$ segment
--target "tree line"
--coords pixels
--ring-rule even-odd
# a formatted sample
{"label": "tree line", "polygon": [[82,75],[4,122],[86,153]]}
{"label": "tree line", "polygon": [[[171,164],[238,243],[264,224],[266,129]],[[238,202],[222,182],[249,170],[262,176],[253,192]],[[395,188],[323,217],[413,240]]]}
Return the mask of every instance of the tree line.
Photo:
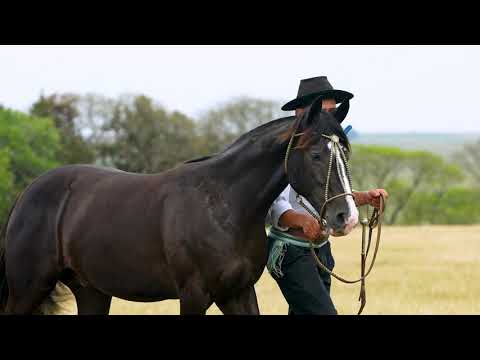
{"label": "tree line", "polygon": [[[190,159],[219,152],[242,134],[262,124],[285,115],[278,102],[247,97],[239,97],[218,105],[194,119],[178,111],[170,111],[150,97],[143,95],[122,95],[115,99],[96,94],[83,95],[63,93],[40,96],[32,105],[27,113],[0,107],[0,220],[4,220],[15,197],[22,190],[36,177],[49,169],[67,164],[95,164],[138,173],[158,173]],[[465,145],[465,149],[454,157],[460,161],[449,161],[435,154],[424,151],[406,151],[394,147],[353,145],[351,164],[354,189],[362,190],[375,187],[385,187],[391,195],[385,221],[389,224],[463,224],[480,223],[480,212],[476,200],[480,198],[480,142]]]}

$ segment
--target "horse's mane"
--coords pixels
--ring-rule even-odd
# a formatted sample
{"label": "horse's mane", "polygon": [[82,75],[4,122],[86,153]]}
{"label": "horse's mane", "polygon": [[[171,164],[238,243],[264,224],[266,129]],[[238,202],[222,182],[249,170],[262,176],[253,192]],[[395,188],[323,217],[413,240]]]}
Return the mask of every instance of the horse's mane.
{"label": "horse's mane", "polygon": [[[280,142],[288,141],[292,135],[296,126],[296,122],[301,121],[301,118],[297,118],[294,116],[289,116],[270,121],[257,127],[242,135],[220,152],[213,154],[192,159],[184,162],[185,163],[191,163],[200,162],[219,157],[223,154],[234,149],[250,139],[266,132],[266,131],[271,132],[273,127],[274,128],[282,126],[287,122],[291,124],[277,139]],[[313,126],[306,130],[296,143],[296,148],[308,148],[315,136],[315,130],[317,130],[317,137],[318,135],[318,130],[324,133],[331,134],[338,134],[340,139],[350,151],[350,144],[348,139],[341,126],[338,122],[322,122],[321,125]],[[322,129],[318,129],[319,126]]]}
{"label": "horse's mane", "polygon": [[218,157],[225,153],[225,152],[230,151],[234,148],[245,142],[245,141],[257,136],[257,135],[262,134],[267,130],[269,131],[273,128],[284,124],[285,122],[294,120],[296,118],[292,116],[276,119],[261,125],[251,130],[237,138],[234,142],[228,145],[220,152],[213,154],[196,158],[188,160],[183,163],[192,163],[199,162],[207,160]]}

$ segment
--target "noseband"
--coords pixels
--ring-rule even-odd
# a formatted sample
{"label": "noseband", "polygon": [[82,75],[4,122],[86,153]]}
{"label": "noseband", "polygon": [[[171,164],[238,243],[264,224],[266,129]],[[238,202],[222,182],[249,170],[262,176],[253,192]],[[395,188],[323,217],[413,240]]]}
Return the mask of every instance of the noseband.
{"label": "noseband", "polygon": [[[355,280],[347,280],[336,274],[325,266],[319,259],[314,250],[313,243],[310,239],[310,250],[318,266],[326,272],[340,281],[351,284],[361,282],[361,287],[359,299],[361,302],[360,308],[357,315],[360,315],[366,303],[365,279],[370,273],[374,265],[380,241],[381,227],[385,204],[385,200],[381,194],[380,210],[375,208],[370,219],[365,218],[360,221],[362,225],[361,273],[360,278]],[[323,228],[326,228],[327,222],[324,216],[326,211],[326,205],[335,199],[342,197],[350,196],[354,197],[352,193],[341,193],[328,199],[328,192],[334,156],[336,157],[337,172],[345,190],[346,186],[341,175],[340,161],[344,161],[346,174],[351,190],[352,188],[352,183],[350,171],[346,157],[340,145],[338,135],[328,135],[322,134],[322,136],[330,140],[330,155],[325,190],[325,200],[320,211],[319,215],[310,210],[304,203],[297,191],[297,202],[313,217],[321,224]],[[365,272],[368,253],[370,248],[373,229],[378,226],[376,243],[372,261],[367,272]],[[285,157],[285,173],[288,174],[288,160],[294,138],[304,133],[296,133],[300,122],[298,122],[289,141]],[[369,227],[368,244],[366,247],[366,227]]]}

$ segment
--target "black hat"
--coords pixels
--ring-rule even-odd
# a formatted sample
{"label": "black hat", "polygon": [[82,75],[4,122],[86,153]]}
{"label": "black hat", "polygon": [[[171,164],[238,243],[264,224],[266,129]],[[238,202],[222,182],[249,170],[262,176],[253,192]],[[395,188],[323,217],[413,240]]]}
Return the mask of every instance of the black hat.
{"label": "black hat", "polygon": [[352,99],[354,95],[346,91],[333,89],[326,76],[320,76],[301,80],[300,83],[297,98],[286,103],[281,109],[285,111],[289,111],[308,106],[313,100],[320,96],[324,99],[335,99],[337,103]]}

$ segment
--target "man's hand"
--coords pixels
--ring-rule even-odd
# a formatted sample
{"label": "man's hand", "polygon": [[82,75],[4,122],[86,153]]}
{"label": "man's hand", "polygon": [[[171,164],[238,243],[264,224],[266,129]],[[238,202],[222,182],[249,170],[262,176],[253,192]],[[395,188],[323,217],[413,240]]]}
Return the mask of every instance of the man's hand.
{"label": "man's hand", "polygon": [[386,200],[389,196],[387,191],[383,189],[374,189],[363,192],[358,192],[354,193],[355,199],[357,206],[360,206],[368,204],[378,209],[380,206],[380,195],[383,195],[384,199]]}
{"label": "man's hand", "polygon": [[300,225],[304,234],[311,240],[315,240],[320,236],[321,232],[321,228],[319,222],[314,218],[310,215],[306,214],[301,214],[301,216]]}

